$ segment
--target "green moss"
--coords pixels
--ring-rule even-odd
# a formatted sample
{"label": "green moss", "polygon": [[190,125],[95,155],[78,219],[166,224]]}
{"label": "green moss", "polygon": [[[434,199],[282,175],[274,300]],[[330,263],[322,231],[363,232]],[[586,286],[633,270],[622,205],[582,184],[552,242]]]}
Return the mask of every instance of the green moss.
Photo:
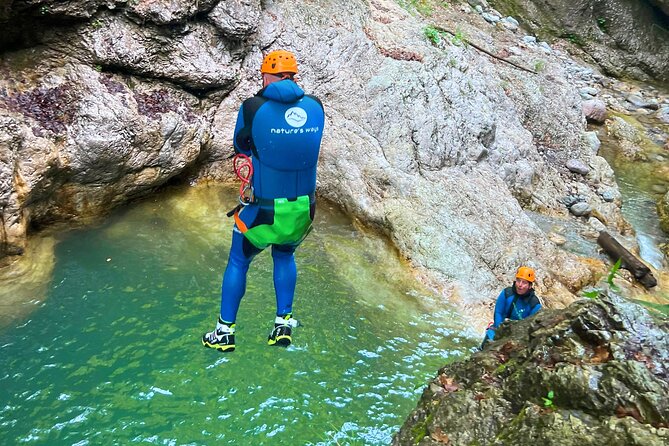
{"label": "green moss", "polygon": [[431,414],[427,415],[423,421],[414,425],[411,429],[411,435],[414,440],[414,443],[417,444],[428,434],[427,426],[431,423],[435,415],[431,413]]}

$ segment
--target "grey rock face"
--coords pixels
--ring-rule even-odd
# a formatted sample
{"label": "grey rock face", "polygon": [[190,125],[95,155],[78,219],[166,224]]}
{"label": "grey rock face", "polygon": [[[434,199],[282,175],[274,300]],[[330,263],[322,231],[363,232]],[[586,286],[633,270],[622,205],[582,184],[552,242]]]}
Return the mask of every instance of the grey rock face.
{"label": "grey rock face", "polygon": [[[0,179],[2,186],[1,203],[6,236],[4,254],[10,254],[23,247],[28,224],[102,215],[116,205],[159,186],[194,162],[199,154],[204,131],[203,120],[196,113],[197,99],[169,85],[148,84],[136,78],[100,73],[88,66],[71,64],[59,65],[52,53],[35,53],[36,60],[42,60],[41,69],[33,71],[28,89],[16,90],[16,79],[0,81],[6,94],[0,102],[2,117],[0,131]],[[43,60],[50,60],[53,65],[47,65]],[[11,57],[4,60],[11,64]]]}
{"label": "grey rock face", "polygon": [[[148,191],[175,176],[199,170],[199,178],[229,178],[232,131],[240,102],[260,88],[258,71],[264,50],[279,48],[294,50],[300,64],[299,82],[306,91],[324,100],[327,122],[319,168],[318,194],[386,235],[434,287],[455,287],[462,300],[477,300],[496,290],[519,264],[530,263],[540,271],[542,291],[569,300],[573,290],[592,279],[590,267],[581,267],[580,259],[557,248],[525,214],[524,209],[567,215],[567,210],[558,199],[573,189],[594,205],[604,200],[595,193],[600,186],[616,187],[582,139],[585,126],[578,93],[568,81],[560,59],[537,48],[527,50],[527,66],[540,54],[547,64],[538,76],[492,62],[487,56],[445,39],[435,46],[424,38],[424,24],[391,0],[340,2],[325,0],[316,8],[303,2],[221,2],[183,21],[182,11],[194,11],[185,3],[175,3],[160,14],[146,12],[147,23],[138,23],[139,10],[99,10],[92,20],[44,30],[40,35],[44,45],[4,55],[1,63],[0,138],[0,181],[8,187],[1,194],[6,234],[13,234],[5,253],[19,250],[28,225],[93,215]],[[581,159],[594,169],[577,185],[563,167],[569,159]],[[606,219],[614,223],[622,218],[614,205]]]}
{"label": "grey rock face", "polygon": [[669,79],[669,47],[667,43],[666,24],[669,16],[665,0],[643,0],[639,1],[615,0],[594,1],[590,0],[523,0],[511,2],[504,0],[491,0],[490,3],[505,13],[512,14],[541,38],[556,37],[567,38],[581,47],[609,73],[615,76],[629,76],[643,80],[651,78],[665,81]]}
{"label": "grey rock face", "polygon": [[541,311],[530,319],[505,323],[498,329],[493,343],[467,360],[454,362],[442,368],[424,391],[416,409],[411,413],[393,440],[393,445],[440,445],[446,443],[456,445],[480,444],[514,446],[533,444],[537,438],[555,439],[555,444],[566,445],[638,444],[663,446],[669,438],[669,402],[666,397],[669,390],[669,330],[666,320],[650,314],[644,308],[610,294],[598,300],[583,299],[560,311]]}
{"label": "grey rock face", "polygon": [[224,35],[232,39],[236,39],[240,40],[248,37],[255,32],[260,21],[261,5],[259,0],[235,0],[219,2],[209,14],[208,18]]}
{"label": "grey rock face", "polygon": [[142,26],[128,19],[114,15],[104,14],[97,19],[101,25],[80,27],[74,33],[58,34],[48,37],[49,41],[73,42],[73,49],[83,60],[105,67],[123,67],[123,70],[145,77],[170,80],[187,88],[204,90],[219,89],[229,92],[238,81],[240,62],[233,43],[219,38],[214,27],[205,23],[189,23],[177,28],[172,27],[168,29],[162,27]]}

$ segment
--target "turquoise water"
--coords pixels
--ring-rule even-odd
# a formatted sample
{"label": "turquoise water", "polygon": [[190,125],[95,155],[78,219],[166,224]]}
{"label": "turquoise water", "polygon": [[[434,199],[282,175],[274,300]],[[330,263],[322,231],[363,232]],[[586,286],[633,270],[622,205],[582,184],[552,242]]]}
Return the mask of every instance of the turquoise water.
{"label": "turquoise water", "polygon": [[237,351],[226,355],[200,346],[200,335],[214,326],[219,303],[220,278],[226,263],[232,222],[223,215],[232,205],[233,191],[215,186],[178,188],[119,212],[97,227],[70,232],[59,239],[55,249],[55,263],[47,294],[30,300],[35,309],[0,328],[0,444],[90,445],[143,443],[166,445],[238,444],[243,445],[385,445],[415,405],[426,383],[444,363],[466,356],[478,340],[471,337],[463,319],[420,287],[383,241],[360,232],[348,219],[324,205],[318,209],[317,228],[297,253],[299,275],[294,314],[303,324],[294,331],[294,345],[284,349],[265,345],[275,312],[269,252],[260,255],[250,269],[247,292],[238,315]]}

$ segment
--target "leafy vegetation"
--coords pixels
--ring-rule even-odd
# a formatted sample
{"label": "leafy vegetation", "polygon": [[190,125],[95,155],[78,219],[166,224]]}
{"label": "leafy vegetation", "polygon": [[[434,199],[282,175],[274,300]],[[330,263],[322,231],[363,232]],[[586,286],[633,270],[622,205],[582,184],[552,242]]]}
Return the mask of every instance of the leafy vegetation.
{"label": "leafy vegetation", "polygon": [[538,73],[542,71],[545,67],[546,62],[543,60],[539,60],[534,62],[534,71]]}
{"label": "leafy vegetation", "polygon": [[425,36],[433,45],[437,45],[440,43],[441,39],[441,35],[440,31],[435,28],[431,26],[428,26],[424,28],[423,32]]}
{"label": "leafy vegetation", "polygon": [[608,25],[606,19],[602,17],[598,17],[596,20],[597,25],[602,32],[607,33],[608,31]]}
{"label": "leafy vegetation", "polygon": [[554,401],[553,403],[554,394],[553,390],[550,390],[547,395],[547,397],[543,397],[542,400],[543,398],[544,407],[549,408],[554,408]]}
{"label": "leafy vegetation", "polygon": [[[614,279],[618,274],[622,264],[622,260],[620,257],[616,262],[611,268],[608,273],[606,281],[610,289],[615,292],[619,292],[620,288],[614,283]],[[597,299],[603,290],[602,288],[593,288],[593,289],[586,291],[582,293],[583,296],[591,299]]]}

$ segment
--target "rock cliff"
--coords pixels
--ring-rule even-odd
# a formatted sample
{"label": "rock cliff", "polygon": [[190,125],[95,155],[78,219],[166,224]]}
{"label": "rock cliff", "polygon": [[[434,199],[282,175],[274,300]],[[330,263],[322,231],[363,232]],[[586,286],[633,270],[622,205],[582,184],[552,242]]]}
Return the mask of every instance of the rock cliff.
{"label": "rock cliff", "polygon": [[424,391],[418,406],[407,419],[393,441],[393,445],[522,445],[539,444],[567,446],[624,445],[638,444],[657,446],[669,444],[669,368],[669,321],[608,291],[601,299],[577,301],[564,310],[541,311],[531,318],[502,325],[493,343],[467,360],[443,367]]}
{"label": "rock cliff", "polygon": [[[18,0],[4,4],[0,17],[3,28],[0,91],[0,256],[21,254],[31,228],[98,215],[119,204],[151,192],[170,180],[230,179],[231,135],[239,102],[259,89],[258,67],[265,50],[284,47],[297,53],[300,64],[299,81],[306,91],[320,96],[326,106],[327,124],[319,171],[318,195],[337,204],[356,219],[386,234],[429,283],[472,301],[487,298],[505,283],[517,265],[526,262],[539,269],[539,291],[553,303],[566,303],[602,266],[561,250],[524,212],[528,210],[570,219],[564,198],[577,196],[614,231],[627,231],[617,200],[603,199],[602,189],[619,196],[612,170],[587,141],[581,99],[569,79],[582,73],[563,52],[525,39],[521,30],[494,27],[467,5],[442,6],[435,1],[427,19],[391,0],[350,1],[345,8],[336,0],[291,1],[86,0],[76,1]],[[524,71],[465,43],[475,43],[492,54],[510,55]],[[434,33],[434,25],[454,29],[454,35]],[[567,165],[575,160],[584,168],[575,173]]]}

